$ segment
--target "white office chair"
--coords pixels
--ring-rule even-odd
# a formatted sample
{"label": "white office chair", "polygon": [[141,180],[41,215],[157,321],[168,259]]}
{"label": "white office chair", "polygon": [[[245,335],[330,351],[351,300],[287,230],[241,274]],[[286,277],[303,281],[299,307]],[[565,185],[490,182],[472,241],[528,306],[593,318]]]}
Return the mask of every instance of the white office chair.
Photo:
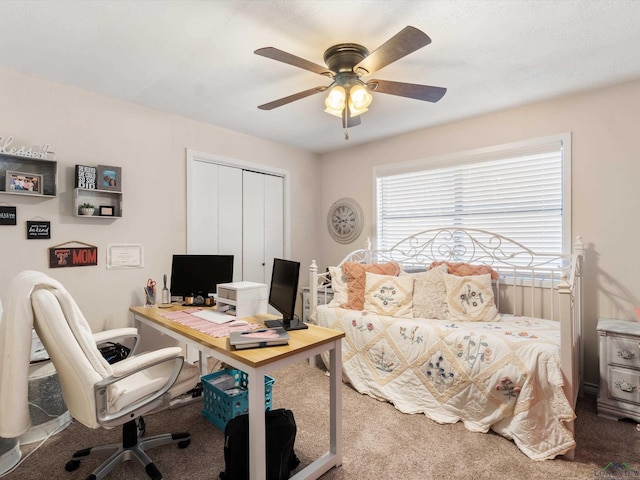
{"label": "white office chair", "polygon": [[[90,428],[108,428],[122,425],[123,433],[122,443],[88,448],[75,452],[65,467],[67,471],[76,470],[84,457],[95,456],[109,456],[87,479],[98,480],[105,477],[118,463],[136,458],[142,463],[147,474],[154,480],[162,480],[162,475],[144,451],[151,448],[175,442],[181,448],[186,448],[190,442],[189,433],[173,433],[143,438],[144,422],[142,415],[165,404],[195,387],[198,381],[198,371],[193,365],[183,364],[182,350],[176,346],[131,356],[112,365],[105,360],[97,347],[96,340],[107,341],[108,333],[94,335],[76,303],[59,283],[38,272],[23,272],[34,285],[30,294],[34,327],[56,368],[64,400],[73,418]],[[117,337],[136,329],[117,329],[112,336]]]}

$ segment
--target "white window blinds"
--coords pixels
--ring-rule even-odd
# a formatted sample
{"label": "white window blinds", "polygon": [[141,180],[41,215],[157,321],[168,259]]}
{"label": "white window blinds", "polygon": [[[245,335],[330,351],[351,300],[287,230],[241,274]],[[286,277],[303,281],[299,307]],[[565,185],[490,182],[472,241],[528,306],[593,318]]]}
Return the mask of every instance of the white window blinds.
{"label": "white window blinds", "polygon": [[377,248],[387,249],[410,234],[431,228],[450,227],[476,228],[491,231],[509,237],[539,253],[570,252],[569,210],[570,202],[570,156],[567,148],[569,140],[568,135],[496,148],[489,151],[468,152],[457,156],[403,165],[384,167],[376,170]]}

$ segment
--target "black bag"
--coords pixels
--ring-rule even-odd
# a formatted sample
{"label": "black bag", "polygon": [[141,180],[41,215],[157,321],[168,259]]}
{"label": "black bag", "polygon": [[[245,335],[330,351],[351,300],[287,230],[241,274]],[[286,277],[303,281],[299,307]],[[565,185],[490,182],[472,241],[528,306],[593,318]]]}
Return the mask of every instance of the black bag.
{"label": "black bag", "polygon": [[129,348],[119,343],[113,342],[106,342],[99,345],[99,349],[102,355],[107,361],[109,364],[113,364],[124,359],[128,357],[130,350]]}
{"label": "black bag", "polygon": [[[265,412],[266,438],[266,456],[267,480],[284,480],[290,478],[290,472],[298,466],[300,462],[294,451],[294,445],[297,428],[292,410],[282,408]],[[228,422],[225,428],[225,441],[224,448],[225,470],[218,476],[224,480],[249,480],[249,460],[248,456],[249,444],[249,435],[248,414],[243,414],[236,417]]]}

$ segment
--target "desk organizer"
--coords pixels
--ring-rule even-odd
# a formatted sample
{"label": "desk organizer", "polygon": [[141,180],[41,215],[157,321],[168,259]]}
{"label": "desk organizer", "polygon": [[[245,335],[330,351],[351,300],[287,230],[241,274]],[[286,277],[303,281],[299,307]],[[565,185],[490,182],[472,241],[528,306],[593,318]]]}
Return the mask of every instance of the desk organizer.
{"label": "desk organizer", "polygon": [[[224,432],[227,422],[239,415],[248,413],[249,408],[248,401],[248,375],[240,370],[227,369],[205,375],[201,378],[203,389],[203,406],[202,415],[206,418],[218,428]],[[240,392],[235,394],[231,395],[220,389],[211,383],[214,379],[226,374],[232,375],[234,382],[234,388],[241,388]],[[275,380],[271,377],[265,374],[264,378],[265,384],[265,410],[271,410],[272,406],[272,387]]]}
{"label": "desk organizer", "polygon": [[268,294],[267,290],[268,286],[265,284],[245,281],[221,284],[217,285],[217,295],[218,311],[224,311],[227,309],[234,309],[236,318],[242,318],[267,312]]}

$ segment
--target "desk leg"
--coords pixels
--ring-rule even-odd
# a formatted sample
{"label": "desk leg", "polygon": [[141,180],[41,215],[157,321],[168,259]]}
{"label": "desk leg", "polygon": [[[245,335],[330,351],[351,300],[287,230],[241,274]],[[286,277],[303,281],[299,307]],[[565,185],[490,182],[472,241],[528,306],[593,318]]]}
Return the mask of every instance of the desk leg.
{"label": "desk leg", "polygon": [[342,463],[343,448],[342,423],[342,368],[341,339],[334,343],[335,347],[330,352],[330,448],[330,452],[336,454],[335,466],[340,466]]}
{"label": "desk leg", "polygon": [[251,480],[262,480],[266,479],[266,439],[265,416],[265,396],[264,373],[262,370],[255,370],[251,369],[248,373],[249,421],[249,471]]}
{"label": "desk leg", "polygon": [[208,374],[207,355],[201,350],[198,351],[199,357],[199,362],[200,376],[204,376]]}

